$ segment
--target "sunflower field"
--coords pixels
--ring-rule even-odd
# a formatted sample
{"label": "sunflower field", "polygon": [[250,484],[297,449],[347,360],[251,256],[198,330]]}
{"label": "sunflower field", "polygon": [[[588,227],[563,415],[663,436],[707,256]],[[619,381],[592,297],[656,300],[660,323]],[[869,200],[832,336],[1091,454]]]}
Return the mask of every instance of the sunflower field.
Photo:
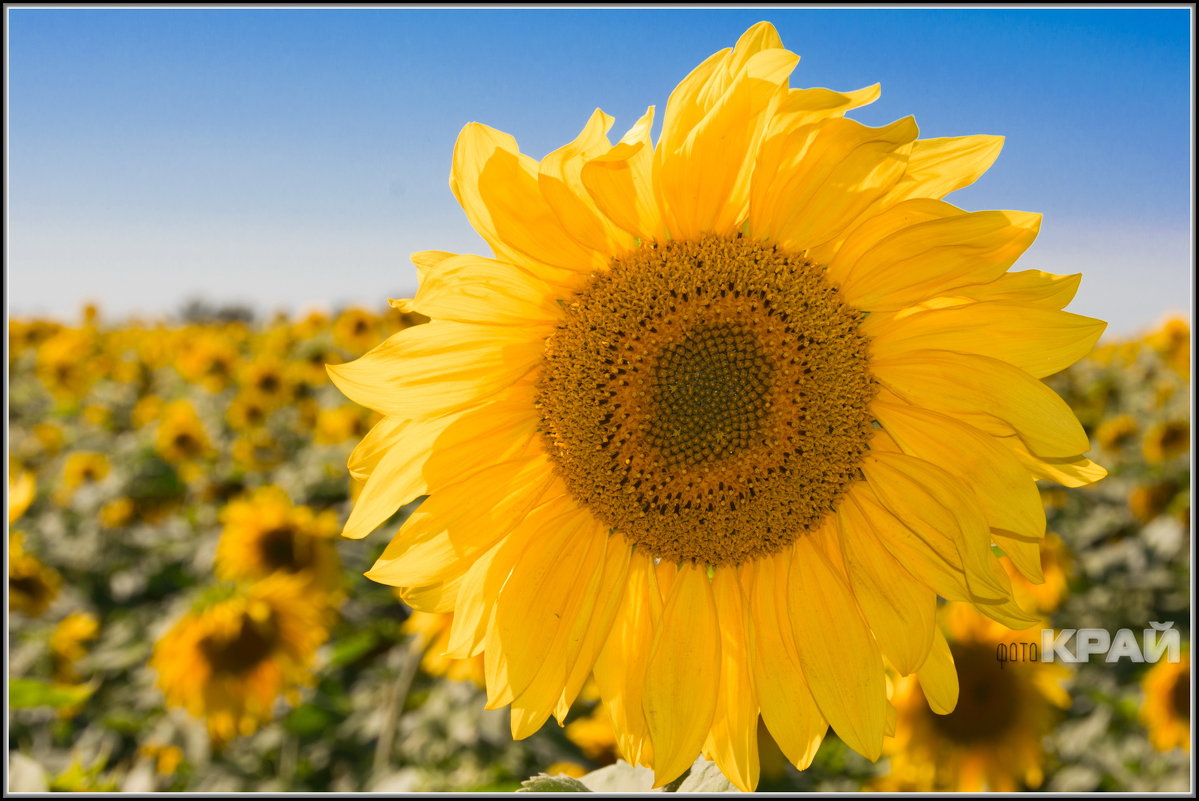
{"label": "sunflower field", "polygon": [[[324,366],[354,359],[395,331],[425,322],[416,313],[358,308],[264,321],[234,310],[194,310],[171,321],[110,321],[90,306],[76,322],[15,318],[9,321],[8,603],[9,785],[12,791],[396,791],[649,790],[653,772],[620,762],[608,713],[590,682],[559,725],[551,721],[525,739],[513,740],[506,709],[486,709],[483,660],[448,660],[449,615],[413,612],[387,587],[363,576],[382,553],[387,537],[344,538],[339,535],[359,488],[346,468],[348,455],[378,416],[346,400],[331,384]],[[1044,623],[1014,632],[959,604],[941,604],[937,617],[957,666],[960,699],[949,715],[909,677],[888,676],[888,693],[895,714],[881,759],[868,762],[830,733],[805,771],[795,770],[759,722],[760,790],[789,791],[1051,790],[1186,791],[1190,764],[1190,329],[1174,318],[1140,338],[1102,342],[1088,357],[1046,381],[1076,410],[1108,477],[1078,490],[1040,481],[1050,532],[1041,547],[1045,583],[1033,585],[1011,570],[1018,602]],[[997,647],[1041,642],[1040,629],[1148,630],[1152,623],[1181,632],[1180,659],[1063,662],[997,657]],[[734,790],[713,764],[701,760],[666,790]],[[390,533],[418,504],[411,504],[382,527]]]}

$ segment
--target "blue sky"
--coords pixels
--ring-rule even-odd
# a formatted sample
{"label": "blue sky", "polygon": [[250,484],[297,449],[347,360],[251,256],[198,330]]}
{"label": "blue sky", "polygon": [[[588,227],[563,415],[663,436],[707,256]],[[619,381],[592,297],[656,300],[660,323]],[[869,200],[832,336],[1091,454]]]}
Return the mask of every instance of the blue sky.
{"label": "blue sky", "polygon": [[453,143],[462,124],[478,120],[515,135],[524,151],[538,158],[570,139],[597,105],[617,117],[616,138],[652,103],[662,108],[671,89],[694,65],[762,18],[774,22],[786,46],[803,57],[791,85],[854,89],[880,81],[883,99],[852,116],[873,126],[914,114],[924,137],[985,133],[1006,135],[1005,152],[982,181],[948,198],[967,209],[1010,208],[1044,212],[1043,233],[1018,266],[1085,275],[1072,311],[1106,319],[1115,335],[1143,330],[1171,310],[1190,315],[1191,252],[1190,8],[1137,9],[561,9],[553,10],[385,9],[46,9],[8,8],[9,83],[7,280],[9,313],[72,317],[90,299],[108,316],[165,314],[190,297],[292,311],[380,303],[416,287],[410,252],[427,249],[485,253],[446,185]]}

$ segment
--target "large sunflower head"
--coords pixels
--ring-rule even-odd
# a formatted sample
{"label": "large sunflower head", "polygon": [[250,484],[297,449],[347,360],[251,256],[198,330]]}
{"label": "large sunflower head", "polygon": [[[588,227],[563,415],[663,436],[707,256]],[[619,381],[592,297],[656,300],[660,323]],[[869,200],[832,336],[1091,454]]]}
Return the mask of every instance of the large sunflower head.
{"label": "large sunflower head", "polygon": [[1087,436],[1065,403],[1039,380],[1085,355],[1105,324],[1064,312],[1080,277],[1008,271],[1038,233],[1039,215],[1013,211],[964,212],[941,198],[979,178],[999,153],[996,135],[921,140],[911,117],[874,129],[843,116],[878,97],[878,86],[845,93],[787,85],[798,57],[783,48],[774,27],[762,22],[696,68],[670,95],[655,143],[652,106],[615,144],[607,137],[614,120],[597,109],[574,140],[538,162],[520,152],[513,137],[477,123],[466,125],[455,146],[450,187],[494,256],[417,253],[420,288],[400,309],[424,313],[432,322],[402,331],[354,362],[328,368],[344,394],[384,416],[350,457],[350,473],[364,483],[343,533],[363,537],[407,502],[427,494],[368,575],[392,586],[415,608],[454,614],[450,655],[485,654],[489,707],[511,704],[513,733],[525,737],[553,714],[560,722],[593,670],[625,760],[653,767],[657,785],[675,779],[703,751],[742,789],[756,786],[758,714],[791,762],[806,768],[829,725],[858,752],[877,759],[886,727],[884,659],[904,675],[925,670],[936,685],[953,675],[933,643],[936,597],[968,602],[1007,626],[1031,626],[990,546],[999,543],[1028,577],[1046,523],[1034,479],[1078,486],[1105,475],[1089,458]]}
{"label": "large sunflower head", "polygon": [[308,583],[290,575],[276,574],[249,585],[218,586],[201,598],[156,644],[150,664],[168,704],[185,708],[190,714],[206,720],[211,737],[220,742],[251,733],[273,717],[276,702],[280,696],[294,704],[300,687],[311,684],[314,653],[326,637],[322,605],[313,604]]}

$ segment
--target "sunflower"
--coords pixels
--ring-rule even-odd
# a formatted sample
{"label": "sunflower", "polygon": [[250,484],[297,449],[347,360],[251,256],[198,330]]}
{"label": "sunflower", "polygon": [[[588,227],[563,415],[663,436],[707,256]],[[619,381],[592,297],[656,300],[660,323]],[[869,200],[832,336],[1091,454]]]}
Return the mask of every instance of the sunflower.
{"label": "sunflower", "polygon": [[1172,421],[1156,423],[1147,430],[1142,441],[1142,453],[1145,461],[1151,464],[1165,463],[1190,451],[1190,423],[1185,420],[1174,420]]}
{"label": "sunflower", "polygon": [[1131,414],[1122,414],[1105,420],[1096,429],[1095,438],[1100,448],[1110,452],[1117,452],[1134,439],[1138,429],[1137,421]]}
{"label": "sunflower", "polygon": [[353,362],[328,368],[347,397],[384,415],[350,457],[350,475],[365,482],[343,534],[364,537],[407,502],[427,494],[367,576],[396,587],[416,609],[454,613],[450,655],[485,655],[489,708],[511,705],[513,736],[527,737],[553,714],[560,724],[593,669],[625,760],[653,768],[657,787],[678,777],[702,751],[743,790],[756,786],[758,715],[793,764],[806,768],[828,727],[871,760],[880,756],[887,715],[883,662],[950,687],[949,651],[935,646],[935,597],[968,602],[1010,626],[1030,626],[991,547],[993,540],[1030,572],[1046,525],[1034,478],[1079,486],[1106,474],[1083,455],[1090,443],[1068,406],[1039,380],[1077,360],[1093,346],[1105,323],[1063,312],[1080,278],[1007,270],[1036,237],[1040,215],[1009,211],[966,212],[939,199],[981,176],[1000,151],[996,135],[920,140],[910,117],[876,129],[843,117],[880,94],[877,86],[847,93],[787,87],[796,61],[765,22],[687,75],[669,97],[658,143],[651,142],[652,108],[613,146],[606,135],[614,120],[597,109],[576,139],[538,162],[520,153],[512,137],[474,122],[461,132],[454,151],[450,187],[495,258],[432,251],[415,254],[421,287],[406,307],[432,320],[402,331]]}
{"label": "sunflower", "polygon": [[1009,631],[963,604],[953,604],[944,611],[949,634],[948,647],[957,669],[958,694],[956,708],[921,678],[905,677],[898,681],[893,699],[898,713],[895,739],[888,743],[893,772],[904,789],[925,791],[1012,792],[1021,786],[1038,788],[1043,780],[1041,739],[1052,729],[1060,708],[1069,706],[1069,697],[1061,684],[1071,671],[1061,664],[1036,661],[1000,662],[997,658],[997,647],[1014,642]]}
{"label": "sunflower", "polygon": [[336,595],[342,584],[341,564],[333,539],[338,529],[336,517],[331,510],[318,514],[308,507],[294,505],[284,490],[275,486],[264,486],[228,504],[219,514],[224,525],[216,550],[215,567],[218,578],[234,580],[257,580],[279,571],[305,577],[315,589]]}
{"label": "sunflower", "polygon": [[272,718],[275,704],[282,694],[289,704],[298,701],[298,689],[312,682],[312,665],[315,651],[326,638],[322,607],[311,602],[309,584],[293,576],[275,574],[253,584],[216,587],[156,642],[150,663],[168,705],[182,707],[194,716],[206,719],[210,736],[219,743],[251,732]]}
{"label": "sunflower", "polygon": [[1014,594],[1020,606],[1045,614],[1055,611],[1069,593],[1069,584],[1073,571],[1073,558],[1067,545],[1056,533],[1049,532],[1038,544],[1042,582],[1035,582],[1024,576],[1009,557],[1002,560],[1012,581]]}
{"label": "sunflower", "polygon": [[337,317],[332,326],[332,335],[335,343],[349,354],[360,354],[376,344],[379,334],[378,317],[365,309],[352,307],[344,310]]}
{"label": "sunflower", "polygon": [[1146,341],[1154,350],[1158,352],[1170,367],[1181,376],[1188,380],[1190,376],[1191,350],[1190,340],[1191,336],[1190,322],[1180,317],[1170,317],[1164,321],[1160,327],[1146,337]]}
{"label": "sunflower", "polygon": [[155,439],[157,450],[164,460],[176,466],[185,466],[213,455],[214,449],[206,430],[193,405],[187,399],[179,399],[165,404],[159,413]]}
{"label": "sunflower", "polygon": [[88,451],[77,451],[70,454],[64,462],[59,483],[54,494],[55,501],[61,506],[67,506],[74,494],[80,487],[98,483],[107,477],[111,469],[108,457],[103,453]]}
{"label": "sunflower", "polygon": [[1190,658],[1185,654],[1179,662],[1160,661],[1149,670],[1142,681],[1144,701],[1140,711],[1141,720],[1149,730],[1149,738],[1154,748],[1163,751],[1180,748],[1190,751],[1191,691]]}
{"label": "sunflower", "polygon": [[85,643],[95,638],[99,631],[99,621],[88,612],[73,612],[57,624],[49,639],[49,647],[56,681],[66,683],[78,681],[80,677],[75,666],[86,654]]}
{"label": "sunflower", "polygon": [[10,470],[8,478],[8,521],[10,525],[24,515],[36,497],[36,480],[34,474],[15,465],[10,465]]}
{"label": "sunflower", "polygon": [[58,594],[62,577],[52,568],[47,566],[24,548],[24,533],[10,529],[8,556],[8,585],[9,609],[21,612],[31,617],[39,617],[47,610]]}

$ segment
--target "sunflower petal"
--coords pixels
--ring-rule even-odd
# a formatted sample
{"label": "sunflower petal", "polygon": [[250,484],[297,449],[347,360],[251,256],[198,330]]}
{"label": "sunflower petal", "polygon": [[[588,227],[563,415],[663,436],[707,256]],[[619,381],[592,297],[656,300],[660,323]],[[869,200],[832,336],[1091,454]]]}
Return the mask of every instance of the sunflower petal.
{"label": "sunflower petal", "polygon": [[711,585],[716,599],[721,646],[719,687],[715,711],[709,736],[704,749],[737,787],[751,793],[758,783],[759,771],[757,730],[758,722],[758,704],[747,647],[745,611],[736,568],[723,567],[717,569]]}
{"label": "sunflower petal", "polygon": [[883,654],[904,675],[914,672],[924,661],[931,646],[935,623],[936,595],[915,579],[904,567],[882,548],[868,530],[869,525],[856,504],[844,504],[838,516],[839,539],[850,585]]}
{"label": "sunflower petal", "polygon": [[1053,374],[1074,363],[1091,351],[1107,324],[1102,321],[1066,312],[1014,303],[982,302],[953,308],[930,310],[899,318],[889,315],[870,315],[862,326],[863,333],[872,338],[872,352],[881,358],[911,350],[940,349],[986,356],[1007,362],[1038,378]]}
{"label": "sunflower petal", "polygon": [[587,161],[581,169],[580,180],[598,209],[613,223],[634,236],[644,240],[665,238],[666,230],[654,195],[653,182],[653,148],[651,133],[655,107],[650,106],[647,111],[618,143],[606,152]]}
{"label": "sunflower petal", "polygon": [[837,574],[820,548],[811,542],[811,537],[801,537],[795,542],[787,596],[799,660],[813,697],[825,718],[845,743],[872,761],[880,757],[883,738],[886,698],[882,660],[876,642],[861,617],[857,603],[843,578]]}
{"label": "sunflower petal", "polygon": [[949,714],[956,707],[959,690],[958,678],[951,652],[944,636],[940,631],[936,629],[932,648],[926,660],[917,672],[919,683],[930,708],[934,713],[942,715]]}
{"label": "sunflower petal", "polygon": [[946,415],[906,404],[876,400],[872,408],[881,425],[900,445],[905,453],[941,466],[972,488],[990,527],[1008,530],[1025,537],[1042,537],[1046,524],[1044,508],[1034,482],[1026,469],[1007,446],[991,436]]}
{"label": "sunflower petal", "polygon": [[1003,436],[1015,431],[1035,455],[1053,457],[1074,457],[1090,448],[1087,436],[1068,405],[1051,389],[1025,372],[1004,362],[983,356],[929,349],[873,360],[874,375],[882,384],[910,403],[954,415],[987,432]]}
{"label": "sunflower petal", "polygon": [[888,205],[914,197],[941,198],[953,191],[972,184],[988,170],[1000,153],[1004,140],[1003,136],[985,135],[923,139],[915,142],[903,177],[885,200]]}
{"label": "sunflower petal", "polygon": [[1036,238],[1042,217],[1038,214],[1010,211],[963,212],[920,221],[887,234],[880,239],[873,238],[890,229],[894,221],[916,209],[920,215],[933,213],[933,209],[947,210],[948,205],[934,206],[927,202],[894,208],[883,213],[878,221],[867,221],[848,236],[829,266],[828,279],[841,287],[847,303],[871,311],[895,310],[941,295],[956,287],[993,281],[1003,275]]}
{"label": "sunflower petal", "polygon": [[790,624],[781,618],[780,611],[788,609],[786,594],[790,552],[785,555],[765,558],[755,563],[752,570],[743,568],[743,588],[752,625],[746,627],[749,651],[763,722],[788,760],[802,771],[810,765],[827,730],[828,725],[818,708],[804,679]]}
{"label": "sunflower petal", "polygon": [[546,283],[514,265],[474,255],[455,255],[440,261],[437,270],[421,281],[420,287],[410,304],[411,308],[433,319],[493,325],[549,326],[557,323],[561,311],[555,300],[555,294]]}
{"label": "sunflower petal", "polygon": [[775,136],[764,143],[756,165],[749,211],[750,228],[756,236],[771,239],[782,247],[797,251],[811,250],[837,236],[902,175],[908,152],[918,133],[914,121],[909,117],[880,128],[871,128],[851,120],[838,118]]}
{"label": "sunflower petal", "polygon": [[662,619],[649,654],[642,704],[654,748],[654,786],[661,786],[682,774],[694,761],[704,743],[715,712],[720,670],[720,632],[712,589],[704,567],[690,564],[680,570],[663,605]]}

